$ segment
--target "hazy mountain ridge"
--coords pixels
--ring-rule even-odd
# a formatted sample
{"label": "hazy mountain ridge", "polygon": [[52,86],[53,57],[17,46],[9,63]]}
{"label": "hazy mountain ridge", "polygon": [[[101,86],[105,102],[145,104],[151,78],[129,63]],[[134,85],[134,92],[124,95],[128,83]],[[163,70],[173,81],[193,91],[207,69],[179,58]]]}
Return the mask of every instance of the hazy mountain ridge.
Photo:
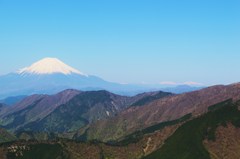
{"label": "hazy mountain ridge", "polygon": [[4,99],[0,100],[0,103],[3,103],[9,106],[11,106],[17,103],[23,99],[27,97],[28,96],[22,95],[18,96],[16,96],[8,97]]}

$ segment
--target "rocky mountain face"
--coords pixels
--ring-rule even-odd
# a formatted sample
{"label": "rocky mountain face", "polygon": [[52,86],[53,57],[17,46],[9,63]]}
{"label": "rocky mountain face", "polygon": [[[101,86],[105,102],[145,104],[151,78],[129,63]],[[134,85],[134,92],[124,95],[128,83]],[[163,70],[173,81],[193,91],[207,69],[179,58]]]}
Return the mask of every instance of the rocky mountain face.
{"label": "rocky mountain face", "polygon": [[208,111],[208,107],[217,103],[224,101],[228,99],[232,99],[235,101],[240,99],[240,84],[239,83],[226,86],[220,85],[207,88],[201,90],[183,94],[177,95],[172,96],[153,101],[140,107],[130,107],[129,109],[125,110],[116,116],[106,120],[102,120],[92,124],[89,127],[84,133],[85,136],[87,136],[87,139],[95,139],[104,141],[113,140],[120,138],[135,131],[145,128],[158,123],[174,120],[180,118],[185,115],[190,114],[194,117],[196,117],[205,113]]}

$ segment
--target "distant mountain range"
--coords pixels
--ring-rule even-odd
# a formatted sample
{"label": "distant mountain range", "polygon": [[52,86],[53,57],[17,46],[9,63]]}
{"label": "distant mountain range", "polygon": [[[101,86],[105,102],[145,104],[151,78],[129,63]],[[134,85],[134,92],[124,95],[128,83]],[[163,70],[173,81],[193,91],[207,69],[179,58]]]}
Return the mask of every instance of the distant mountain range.
{"label": "distant mountain range", "polygon": [[[120,84],[106,81],[98,77],[90,75],[87,75],[65,64],[61,61],[55,58],[45,58],[35,63],[28,67],[19,70],[18,72],[0,76],[0,100],[8,97],[38,94],[54,94],[58,92],[62,91],[66,89],[76,89],[85,91],[98,90],[107,90],[111,92],[123,95],[134,95],[145,92],[161,90],[176,93],[181,93],[195,90],[202,88],[200,87],[182,86],[174,88],[169,88],[163,89],[164,86],[156,85],[142,85],[124,84]],[[9,104],[7,101],[6,104]]]}
{"label": "distant mountain range", "polygon": [[5,104],[9,106],[13,105],[25,98],[28,96],[25,95],[21,95],[17,96],[14,96],[8,97],[4,99],[0,100],[0,103]]}

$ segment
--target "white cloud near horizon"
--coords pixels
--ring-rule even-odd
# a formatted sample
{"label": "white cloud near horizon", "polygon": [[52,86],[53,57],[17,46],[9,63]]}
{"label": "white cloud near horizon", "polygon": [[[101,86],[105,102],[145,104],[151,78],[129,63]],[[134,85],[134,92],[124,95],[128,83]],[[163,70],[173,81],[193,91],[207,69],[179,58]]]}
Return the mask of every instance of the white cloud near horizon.
{"label": "white cloud near horizon", "polygon": [[190,81],[188,81],[180,83],[175,82],[171,81],[163,81],[159,83],[162,85],[187,85],[194,86],[192,85],[197,86],[204,86],[204,84],[202,83]]}

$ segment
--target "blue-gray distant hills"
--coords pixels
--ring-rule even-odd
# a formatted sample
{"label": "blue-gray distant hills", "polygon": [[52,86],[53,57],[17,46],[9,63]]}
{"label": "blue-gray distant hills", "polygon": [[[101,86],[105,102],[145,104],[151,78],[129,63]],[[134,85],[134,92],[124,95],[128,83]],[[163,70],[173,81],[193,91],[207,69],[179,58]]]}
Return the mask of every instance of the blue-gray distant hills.
{"label": "blue-gray distant hills", "polygon": [[[65,64],[61,61],[55,58],[45,58],[35,63],[28,67],[24,68],[17,72],[8,74],[6,75],[0,76],[0,99],[12,96],[26,95],[39,94],[53,94],[66,89],[77,89],[86,91],[95,90],[106,90],[115,93],[123,95],[136,95],[136,94],[148,91],[155,91],[160,89],[159,87],[146,85],[142,85],[120,84],[106,81],[98,77],[90,75],[87,75]],[[195,87],[186,86],[184,87],[176,87],[176,91],[174,88],[166,88],[166,91],[177,93],[187,92],[193,90],[200,89]]]}
{"label": "blue-gray distant hills", "polygon": [[147,89],[139,86],[129,85],[124,85],[105,81],[95,76],[84,76],[76,74],[65,75],[60,73],[52,74],[41,75],[29,74],[23,74],[12,73],[4,76],[0,76],[0,98],[4,98],[10,96],[20,95],[41,94],[52,94],[66,89],[70,89],[89,90],[101,90],[103,89],[118,93],[120,94],[129,92],[142,91]]}

